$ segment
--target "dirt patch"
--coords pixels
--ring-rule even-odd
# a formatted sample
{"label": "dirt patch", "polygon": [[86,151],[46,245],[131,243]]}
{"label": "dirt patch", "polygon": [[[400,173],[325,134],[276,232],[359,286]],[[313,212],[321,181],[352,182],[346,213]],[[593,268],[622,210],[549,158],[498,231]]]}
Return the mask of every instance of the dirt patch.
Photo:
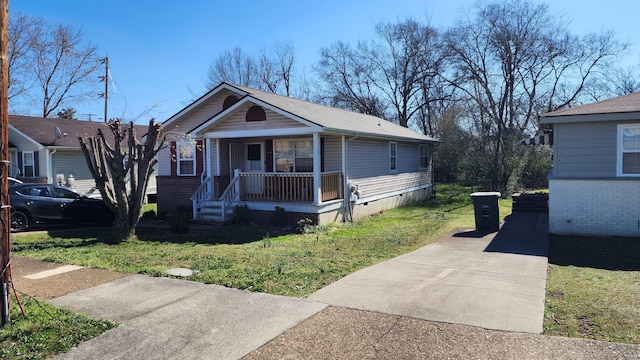
{"label": "dirt patch", "polygon": [[130,275],[130,274],[106,270],[89,268],[84,268],[35,280],[23,277],[44,271],[55,269],[65,264],[48,262],[21,257],[16,256],[12,256],[11,261],[14,287],[24,296],[31,296],[40,300],[46,300],[91,287]]}

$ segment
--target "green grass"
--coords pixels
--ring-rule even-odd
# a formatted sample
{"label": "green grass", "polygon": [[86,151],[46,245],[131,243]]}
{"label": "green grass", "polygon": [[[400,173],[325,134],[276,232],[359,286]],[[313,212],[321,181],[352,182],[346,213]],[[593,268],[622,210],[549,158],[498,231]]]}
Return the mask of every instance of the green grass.
{"label": "green grass", "polygon": [[[213,230],[201,231],[193,230],[187,235],[174,235],[165,230],[140,229],[137,240],[115,245],[105,245],[103,241],[109,234],[109,230],[97,230],[23,235],[14,237],[13,250],[15,254],[50,261],[128,272],[162,276],[165,270],[175,267],[185,267],[198,271],[190,280],[267,293],[298,297],[304,297],[334,281],[357,270],[424,246],[457,227],[474,228],[473,208],[467,188],[447,185],[438,187],[437,199],[392,210],[354,223],[325,227],[313,234],[292,234],[278,235],[279,230],[254,226],[236,225],[219,227]],[[501,203],[503,216],[510,214],[510,201],[505,199]]]}
{"label": "green grass", "polygon": [[27,297],[21,297],[27,317],[23,316],[14,297],[11,302],[11,320],[0,329],[0,359],[48,359],[57,354],[66,352],[81,342],[91,339],[112,328],[117,325],[106,321],[93,320],[81,314],[77,314],[65,309],[56,308]]}
{"label": "green grass", "polygon": [[544,333],[548,335],[594,339],[604,341],[640,344],[640,239],[622,238],[595,238],[551,236],[550,240],[549,273],[547,284],[546,309],[544,323]]}

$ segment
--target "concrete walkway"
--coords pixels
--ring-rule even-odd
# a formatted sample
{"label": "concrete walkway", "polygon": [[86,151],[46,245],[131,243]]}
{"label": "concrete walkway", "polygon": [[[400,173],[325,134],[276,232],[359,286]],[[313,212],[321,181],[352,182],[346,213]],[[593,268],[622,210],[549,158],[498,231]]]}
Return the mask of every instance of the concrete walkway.
{"label": "concrete walkway", "polygon": [[312,294],[309,299],[336,306],[406,316],[421,319],[476,326],[488,329],[535,333],[542,333],[547,269],[548,226],[546,213],[515,213],[508,217],[498,233],[484,234],[473,231],[452,233],[436,242],[410,253],[356,272]]}
{"label": "concrete walkway", "polygon": [[[483,328],[535,333],[542,331],[547,263],[547,214],[511,214],[498,233],[456,232],[416,251],[362,270],[348,276],[315,293],[307,299],[298,299],[230,289],[218,286],[172,279],[133,275],[50,300],[51,304],[86,313],[90,316],[120,322],[120,326],[61,355],[57,359],[236,359],[248,354],[300,323],[304,332],[317,331],[311,338],[324,338],[326,329],[305,329],[306,320],[331,305],[442,322],[479,326]],[[345,339],[353,329],[345,327]]]}

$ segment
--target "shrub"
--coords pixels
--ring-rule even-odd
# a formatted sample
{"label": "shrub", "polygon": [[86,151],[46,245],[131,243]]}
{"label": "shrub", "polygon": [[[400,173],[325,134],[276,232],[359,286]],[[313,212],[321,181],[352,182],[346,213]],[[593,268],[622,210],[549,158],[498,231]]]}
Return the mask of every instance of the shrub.
{"label": "shrub", "polygon": [[169,214],[164,218],[169,224],[171,228],[172,233],[177,234],[184,234],[189,232],[192,218],[191,211],[187,206],[181,206],[176,208],[175,212]]}
{"label": "shrub", "polygon": [[249,207],[245,204],[241,205],[236,205],[234,209],[234,215],[233,222],[239,224],[246,224],[250,223],[251,219],[251,215]]}

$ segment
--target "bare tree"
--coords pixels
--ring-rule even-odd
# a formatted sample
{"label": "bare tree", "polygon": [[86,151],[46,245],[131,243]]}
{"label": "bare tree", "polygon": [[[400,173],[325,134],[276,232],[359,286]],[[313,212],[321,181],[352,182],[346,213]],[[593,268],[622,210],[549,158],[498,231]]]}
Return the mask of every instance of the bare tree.
{"label": "bare tree", "polygon": [[[111,120],[107,125],[112,134],[106,135],[99,128],[97,135],[78,139],[88,166],[105,203],[115,214],[115,221],[111,243],[119,243],[135,237],[135,228],[141,215],[143,200],[146,193],[149,178],[152,173],[157,162],[156,154],[165,147],[165,139],[160,137],[161,125],[151,118],[143,143],[138,139],[133,122],[123,126],[120,120]],[[130,187],[127,190],[127,181]]]}
{"label": "bare tree", "polygon": [[215,60],[210,64],[207,76],[206,86],[211,88],[222,82],[229,82],[287,96],[292,96],[292,79],[294,71],[295,57],[295,49],[292,42],[277,44],[270,51],[266,48],[262,49],[256,58],[244,52],[239,47],[225,51]]}
{"label": "bare tree", "polygon": [[492,154],[489,164],[492,189],[506,192],[520,164],[521,149],[514,145],[528,132],[534,132],[539,112],[552,110],[575,103],[588,85],[596,70],[604,65],[627,46],[615,41],[611,33],[591,34],[581,38],[571,35],[561,21],[550,15],[546,5],[537,5],[525,0],[511,0],[477,5],[475,16],[464,19],[446,33],[445,38],[449,62],[454,66],[448,76],[451,84],[459,89],[463,95],[475,104],[474,131],[477,135],[486,137]]}
{"label": "bare tree", "polygon": [[409,19],[398,23],[381,23],[376,26],[377,38],[369,42],[360,41],[355,49],[341,42],[321,50],[321,59],[316,71],[326,85],[327,97],[333,104],[353,110],[387,118],[405,127],[409,127],[411,121],[415,118],[415,125],[420,126],[428,112],[428,104],[436,100],[433,96],[433,88],[438,82],[434,80],[438,75],[442,60],[440,49],[438,32],[432,27],[423,25],[414,20]]}
{"label": "bare tree", "polygon": [[245,86],[255,86],[256,81],[257,71],[255,60],[247,54],[243,53],[241,48],[237,47],[233,49],[225,51],[214,61],[210,64],[207,76],[207,86],[211,88],[217,85],[221,82],[229,82]]}
{"label": "bare tree", "polygon": [[28,66],[32,49],[32,41],[34,34],[39,33],[45,24],[43,18],[33,17],[18,12],[11,14],[11,20],[9,25],[8,54],[9,80],[9,99],[23,94],[32,88],[35,82],[33,77],[28,70]]}
{"label": "bare tree", "polygon": [[14,21],[11,28],[10,39],[11,49],[11,62],[10,73],[12,88],[12,100],[41,108],[43,117],[48,117],[60,107],[67,105],[75,105],[97,96],[97,88],[99,84],[96,72],[100,64],[96,55],[97,48],[90,44],[83,43],[81,30],[75,30],[71,25],[47,25],[42,18],[28,16],[18,13],[13,16]]}
{"label": "bare tree", "polygon": [[364,55],[347,44],[342,42],[337,42],[329,47],[321,49],[321,59],[318,65],[314,68],[325,86],[325,95],[322,96],[324,101],[331,105],[362,113],[385,118],[388,106],[381,98],[378,92],[378,88],[371,74],[371,69]]}

